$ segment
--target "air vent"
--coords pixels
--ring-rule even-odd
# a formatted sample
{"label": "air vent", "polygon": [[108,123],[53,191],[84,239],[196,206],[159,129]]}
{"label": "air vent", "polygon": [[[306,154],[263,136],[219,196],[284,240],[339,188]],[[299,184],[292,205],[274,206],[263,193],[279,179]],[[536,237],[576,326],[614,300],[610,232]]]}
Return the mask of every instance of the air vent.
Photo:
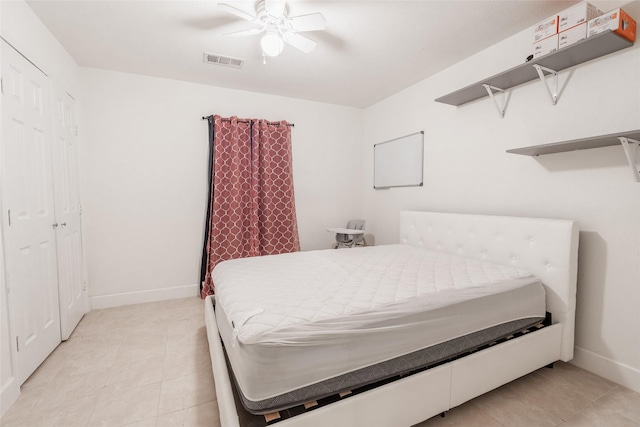
{"label": "air vent", "polygon": [[236,58],[222,55],[204,52],[204,62],[207,63],[220,65],[237,68],[241,68],[243,65],[245,60],[240,58]]}

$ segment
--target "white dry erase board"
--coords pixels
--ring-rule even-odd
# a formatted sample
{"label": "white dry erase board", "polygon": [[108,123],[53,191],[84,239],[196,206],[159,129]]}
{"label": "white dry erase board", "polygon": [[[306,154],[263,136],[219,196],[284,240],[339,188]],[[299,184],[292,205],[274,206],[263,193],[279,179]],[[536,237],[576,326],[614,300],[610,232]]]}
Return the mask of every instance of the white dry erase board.
{"label": "white dry erase board", "polygon": [[423,157],[424,131],[420,132],[374,145],[374,189],[384,189],[392,187],[423,186]]}

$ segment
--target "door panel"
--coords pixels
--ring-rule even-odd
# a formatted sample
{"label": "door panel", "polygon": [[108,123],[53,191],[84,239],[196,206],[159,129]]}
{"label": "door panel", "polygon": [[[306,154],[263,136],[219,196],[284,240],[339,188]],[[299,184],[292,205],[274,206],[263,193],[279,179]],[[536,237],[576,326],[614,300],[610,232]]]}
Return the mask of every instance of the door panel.
{"label": "door panel", "polygon": [[55,119],[54,130],[55,140],[53,157],[56,218],[60,226],[58,230],[58,268],[60,303],[60,314],[62,339],[67,340],[82,317],[88,310],[88,296],[84,284],[81,227],[81,211],[79,193],[77,157],[77,143],[74,100],[60,88],[55,89]]}
{"label": "door panel", "polygon": [[3,41],[2,46],[2,71],[4,92],[2,96],[2,138],[3,180],[3,222],[5,233],[8,288],[11,296],[11,315],[18,344],[16,363],[18,380],[21,385],[61,341],[57,278],[57,262],[51,156],[51,141],[48,105],[47,77],[31,63]]}

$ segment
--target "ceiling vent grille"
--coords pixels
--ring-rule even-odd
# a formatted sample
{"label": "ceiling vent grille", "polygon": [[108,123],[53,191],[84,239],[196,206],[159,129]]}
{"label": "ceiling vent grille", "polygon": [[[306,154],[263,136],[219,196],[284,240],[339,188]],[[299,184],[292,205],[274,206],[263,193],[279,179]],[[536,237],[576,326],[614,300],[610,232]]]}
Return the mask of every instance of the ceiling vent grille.
{"label": "ceiling vent grille", "polygon": [[222,55],[205,52],[203,57],[205,63],[213,64],[231,67],[236,68],[241,68],[245,61],[244,59],[231,57]]}

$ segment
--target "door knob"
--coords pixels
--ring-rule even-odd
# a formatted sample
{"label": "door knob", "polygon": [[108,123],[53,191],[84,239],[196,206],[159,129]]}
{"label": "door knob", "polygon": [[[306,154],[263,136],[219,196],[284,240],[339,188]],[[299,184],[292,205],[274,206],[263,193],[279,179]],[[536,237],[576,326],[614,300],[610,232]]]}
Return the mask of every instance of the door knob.
{"label": "door knob", "polygon": [[54,229],[58,227],[59,224],[58,223],[54,223],[53,225],[52,223],[52,226]]}
{"label": "door knob", "polygon": [[64,227],[67,225],[66,222],[64,222],[60,224],[63,228]]}

